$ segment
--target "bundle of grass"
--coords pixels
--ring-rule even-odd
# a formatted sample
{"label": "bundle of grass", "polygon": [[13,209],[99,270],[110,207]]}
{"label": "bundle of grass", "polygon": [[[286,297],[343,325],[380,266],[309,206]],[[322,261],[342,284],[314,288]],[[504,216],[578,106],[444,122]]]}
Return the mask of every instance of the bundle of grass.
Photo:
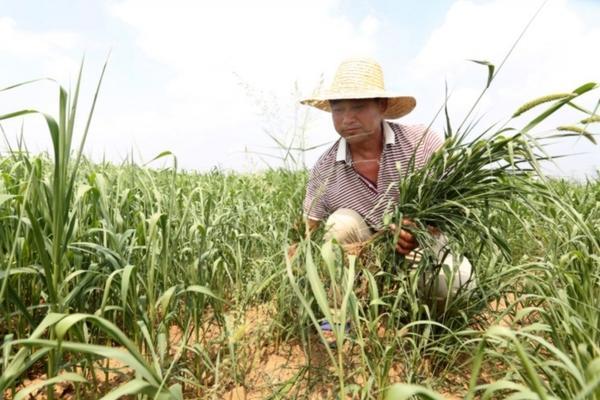
{"label": "bundle of grass", "polygon": [[[488,276],[500,277],[494,262],[490,262],[491,256],[511,262],[511,252],[505,237],[491,222],[493,217],[504,214],[515,216],[510,203],[516,199],[536,213],[536,205],[532,198],[545,198],[552,202],[561,202],[547,183],[540,168],[541,161],[551,161],[552,157],[544,150],[547,145],[567,136],[582,136],[595,144],[594,136],[587,131],[587,124],[597,118],[596,110],[589,111],[573,103],[574,99],[598,87],[596,83],[587,83],[575,89],[572,93],[546,96],[525,104],[514,113],[513,118],[544,104],[551,103],[548,108],[520,129],[493,126],[476,135],[474,124],[453,133],[445,106],[446,121],[445,144],[422,166],[416,169],[414,156],[409,165],[400,166],[402,178],[398,183],[399,194],[398,205],[392,215],[388,215],[383,223],[401,226],[402,221],[410,220],[412,225],[403,227],[415,235],[420,245],[418,263],[412,263],[392,250],[398,238],[399,230],[381,236],[376,245],[384,247],[381,253],[388,254],[388,262],[394,265],[416,264],[418,268],[413,268],[411,287],[418,287],[421,293],[445,292],[449,294],[442,309],[447,311],[451,302],[465,294],[472,298],[475,278],[483,285],[479,293],[486,293],[485,286],[499,284],[486,280]],[[559,128],[542,137],[532,135],[532,130],[566,104],[586,114],[585,126],[571,129]],[[463,255],[467,257],[476,265],[471,276],[463,276],[465,271],[457,271]],[[439,235],[432,234],[431,226],[444,233],[448,245],[442,245]],[[459,310],[465,310],[462,303]]]}

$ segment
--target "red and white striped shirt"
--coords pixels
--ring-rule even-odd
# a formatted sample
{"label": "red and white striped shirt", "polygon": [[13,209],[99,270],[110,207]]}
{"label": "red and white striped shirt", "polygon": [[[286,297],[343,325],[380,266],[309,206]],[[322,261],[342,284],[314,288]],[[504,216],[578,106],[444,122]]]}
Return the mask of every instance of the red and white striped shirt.
{"label": "red and white striped shirt", "polygon": [[372,228],[380,230],[385,213],[392,212],[398,198],[398,182],[405,173],[414,154],[415,168],[421,168],[431,156],[442,144],[442,139],[422,125],[410,126],[384,121],[383,125],[384,145],[380,161],[377,183],[376,185],[356,172],[352,165],[351,155],[345,139],[341,138],[319,158],[311,171],[304,201],[304,212],[307,217],[314,220],[324,220],[332,213],[341,208],[349,208],[359,213]]}

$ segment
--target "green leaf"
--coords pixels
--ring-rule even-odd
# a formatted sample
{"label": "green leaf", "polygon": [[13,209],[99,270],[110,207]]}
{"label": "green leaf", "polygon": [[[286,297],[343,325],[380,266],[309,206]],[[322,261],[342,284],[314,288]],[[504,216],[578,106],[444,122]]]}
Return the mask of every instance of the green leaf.
{"label": "green leaf", "polygon": [[21,400],[26,398],[29,394],[34,392],[44,387],[56,384],[62,382],[70,382],[87,383],[87,380],[81,376],[75,373],[70,372],[66,372],[57,376],[37,382],[33,384],[29,385],[21,390],[15,395],[14,400]]}
{"label": "green leaf", "polygon": [[128,305],[127,300],[130,284],[131,286],[132,279],[135,275],[136,268],[132,265],[127,265],[123,270],[123,274],[121,282],[121,300],[123,309],[126,310]]}
{"label": "green leaf", "polygon": [[310,244],[306,244],[306,262],[305,266],[306,270],[306,274],[315,299],[321,311],[328,321],[332,321],[332,316],[323,283],[320,278],[318,271],[313,259]]}
{"label": "green leaf", "polygon": [[486,87],[487,89],[490,85],[494,77],[495,67],[495,65],[489,62],[490,61],[469,59],[468,61],[469,61],[482,65],[487,66],[488,70],[488,78],[487,80]]}
{"label": "green leaf", "polygon": [[217,296],[208,288],[204,286],[198,285],[190,285],[182,291],[187,292],[198,293],[206,295],[214,298],[221,301],[225,300]]}
{"label": "green leaf", "polygon": [[160,381],[151,367],[147,365],[142,356],[136,351],[137,354],[132,353],[130,348],[126,350],[113,347],[102,346],[93,344],[81,343],[66,341],[59,342],[55,340],[33,339],[21,339],[13,343],[30,347],[43,347],[51,349],[58,349],[59,347],[64,351],[77,352],[95,355],[100,357],[118,360],[135,370],[137,374],[156,387],[160,386]]}
{"label": "green leaf", "polygon": [[177,288],[177,284],[167,289],[159,298],[156,302],[155,306],[160,313],[162,313],[162,315],[166,315],[166,314],[168,310],[168,306],[174,293]]}
{"label": "green leaf", "polygon": [[2,204],[12,199],[18,197],[14,195],[0,194],[0,206],[2,206]]}
{"label": "green leaf", "polygon": [[175,159],[174,153],[173,153],[170,151],[164,151],[160,153],[151,160],[144,164],[145,165],[147,165],[161,158],[169,156],[173,156]]}
{"label": "green leaf", "polygon": [[422,386],[411,384],[402,384],[398,383],[391,386],[386,392],[384,399],[387,400],[406,400],[418,395],[420,399],[421,398],[433,400],[445,400],[444,396],[443,396],[438,393],[426,388]]}
{"label": "green leaf", "polygon": [[145,381],[140,379],[134,379],[118,387],[101,398],[100,400],[116,400],[121,399],[126,396],[134,395],[139,394],[143,394],[152,395],[152,385]]}
{"label": "green leaf", "polygon": [[56,83],[56,80],[49,78],[45,77],[47,78],[40,78],[26,81],[11,85],[0,89],[0,92],[6,91],[23,86],[38,82],[47,80]]}

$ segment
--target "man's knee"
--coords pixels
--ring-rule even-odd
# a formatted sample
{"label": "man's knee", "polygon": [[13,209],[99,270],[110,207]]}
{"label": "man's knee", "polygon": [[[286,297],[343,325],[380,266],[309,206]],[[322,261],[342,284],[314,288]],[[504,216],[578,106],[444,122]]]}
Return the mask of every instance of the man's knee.
{"label": "man's knee", "polygon": [[359,242],[367,240],[372,235],[372,231],[361,216],[356,211],[345,208],[337,210],[328,217],[325,226],[326,231],[324,236],[325,240],[330,240],[335,238],[339,243],[344,244]]}
{"label": "man's knee", "polygon": [[436,278],[430,274],[426,274],[421,279],[420,289],[425,291],[424,296],[432,298],[436,300],[444,300],[448,297],[455,297],[459,292],[466,291],[471,291],[477,287],[476,278],[471,263],[466,257],[447,254],[442,262],[443,266],[439,270]]}

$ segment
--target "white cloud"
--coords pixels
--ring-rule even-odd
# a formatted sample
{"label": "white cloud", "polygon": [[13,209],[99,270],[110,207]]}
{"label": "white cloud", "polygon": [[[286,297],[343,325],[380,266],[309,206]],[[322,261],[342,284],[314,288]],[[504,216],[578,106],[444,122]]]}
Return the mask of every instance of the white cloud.
{"label": "white cloud", "polygon": [[[114,14],[138,30],[138,44],[153,58],[184,74],[172,88],[177,92],[184,86],[200,81],[216,88],[232,81],[231,74],[235,72],[248,80],[258,82],[270,89],[281,90],[281,78],[291,78],[288,82],[307,77],[313,77],[323,65],[330,64],[341,55],[351,52],[373,52],[374,44],[371,38],[376,28],[376,21],[372,17],[365,20],[362,30],[357,29],[346,17],[333,15],[336,3],[332,1],[305,1],[301,3],[270,0],[243,2],[230,0],[213,3],[179,0],[172,2],[167,6],[161,1],[126,0],[113,6]],[[186,93],[186,97],[193,93],[202,98],[200,87]],[[315,58],[322,62],[315,63]]]}
{"label": "white cloud", "polygon": [[[456,126],[485,82],[486,69],[465,59],[486,59],[498,65],[538,5],[539,1],[497,0],[457,0],[450,8],[442,24],[430,34],[420,52],[410,61],[401,40],[418,40],[422,34],[418,25],[405,27],[405,36],[393,38],[394,16],[378,12],[352,17],[346,14],[341,0],[278,1],[274,0],[205,2],[177,0],[167,3],[156,0],[106,0],[108,15],[99,15],[104,26],[118,24],[119,40],[113,44],[113,53],[86,149],[96,157],[106,154],[109,159],[120,162],[136,145],[146,161],[163,150],[173,150],[183,167],[205,169],[215,165],[238,168],[247,164],[243,149],[271,152],[273,143],[262,129],[281,137],[290,136],[296,119],[301,127],[306,107],[296,108],[298,96],[311,94],[323,72],[327,83],[340,59],[355,54],[371,55],[382,60],[389,89],[405,89],[417,96],[419,106],[405,121],[427,123],[443,100],[444,78],[454,90],[450,108]],[[575,0],[550,0],[508,61],[478,110],[489,121],[501,120],[526,101],[548,93],[571,90],[580,83],[600,79],[600,57],[595,49],[600,41],[600,29],[594,16],[600,16],[600,5],[589,2],[585,7]],[[0,16],[0,51],[9,62],[0,64],[0,86],[40,76],[52,76],[65,83],[75,76],[79,58],[91,40],[78,32],[24,30],[20,22]],[[0,112],[28,106],[55,112],[57,94],[53,86],[44,84],[9,95],[0,94]],[[336,139],[326,113],[313,112],[305,143],[312,145]],[[35,119],[25,125],[31,148],[42,148],[47,134],[41,122]],[[320,154],[318,149],[307,156],[308,164]],[[83,83],[94,85],[94,70]],[[91,90],[83,89],[82,100],[88,100]],[[137,73],[129,86],[127,73]]]}
{"label": "white cloud", "polygon": [[[44,73],[57,79],[68,78],[67,72],[71,68],[76,67],[77,63],[69,56],[68,52],[79,44],[79,36],[71,32],[61,31],[47,31],[41,33],[20,29],[12,18],[0,17],[0,51],[6,59],[19,60],[25,69],[29,69],[26,62],[35,62],[38,72]],[[4,68],[0,67],[0,71],[6,70],[6,63]]]}
{"label": "white cloud", "polygon": [[69,49],[75,46],[78,40],[76,35],[70,32],[52,31],[46,32],[42,34],[18,29],[16,23],[13,19],[6,17],[0,17],[0,50],[16,54],[34,55],[39,56],[41,53],[47,55],[52,53],[57,49]]}
{"label": "white cloud", "polygon": [[[580,10],[576,9],[573,1],[561,0],[549,0],[511,55],[478,110],[478,115],[485,114],[484,123],[505,120],[514,110],[527,101],[547,94],[570,91],[588,81],[600,81],[600,54],[594,50],[600,42],[600,26],[586,22]],[[467,112],[483,87],[487,76],[485,67],[468,62],[467,59],[486,59],[498,66],[529,20],[541,3],[537,1],[501,0],[484,1],[459,0],[450,8],[442,25],[432,32],[426,44],[411,63],[408,69],[413,80],[424,82],[422,94],[427,98],[437,97],[443,99],[444,78],[448,80],[449,88],[456,88],[450,101],[450,109],[456,121],[460,121]],[[600,165],[594,158],[600,156],[598,147],[592,147],[581,141],[575,145],[563,146],[562,152],[592,151],[592,155],[575,162],[563,163],[566,174],[570,168],[579,167],[590,172]],[[578,115],[568,112],[553,120],[556,124],[575,123]],[[599,96],[596,90],[595,95],[587,97],[588,106],[593,107]]]}
{"label": "white cloud", "polygon": [[[159,1],[127,0],[114,3],[111,9],[114,15],[134,28],[138,44],[149,57],[168,67],[172,72],[172,78],[164,84],[164,98],[156,99],[163,109],[148,120],[148,115],[138,115],[140,124],[133,119],[123,126],[136,135],[143,128],[146,132],[166,129],[176,133],[179,143],[171,135],[168,142],[158,133],[154,135],[158,141],[157,147],[176,146],[174,150],[187,166],[207,167],[219,163],[225,166],[239,167],[243,160],[241,153],[246,145],[255,146],[273,144],[262,131],[265,121],[256,115],[263,111],[270,113],[272,118],[286,119],[289,127],[295,101],[299,95],[293,91],[296,81],[301,94],[311,93],[323,72],[330,73],[340,59],[351,54],[374,54],[376,50],[375,40],[378,24],[376,17],[366,16],[358,25],[338,12],[338,2],[315,0],[296,2],[265,0],[251,2],[227,1],[209,3],[183,0],[166,3]],[[255,97],[251,99],[245,86],[250,87]],[[281,107],[280,113],[274,113],[272,108]],[[223,157],[223,146],[227,147],[227,155]]]}
{"label": "white cloud", "polygon": [[378,31],[379,27],[379,21],[375,16],[371,15],[368,15],[361,21],[360,26],[361,31],[367,35],[373,35]]}
{"label": "white cloud", "polygon": [[[80,38],[77,34],[66,31],[53,31],[37,32],[21,28],[13,19],[6,17],[0,17],[0,53],[6,62],[0,63],[0,87],[2,88],[35,78],[50,77],[64,83],[68,82],[78,68],[78,61],[69,53],[80,44]],[[58,90],[56,85],[47,81],[41,82],[0,93],[0,114],[11,112],[22,109],[34,109],[55,114],[57,110],[58,100]],[[24,134],[28,148],[35,152],[50,149],[50,136],[42,118],[33,116],[25,118],[24,127]],[[2,125],[9,139],[14,139],[20,130],[22,121],[18,119],[2,121]]]}

